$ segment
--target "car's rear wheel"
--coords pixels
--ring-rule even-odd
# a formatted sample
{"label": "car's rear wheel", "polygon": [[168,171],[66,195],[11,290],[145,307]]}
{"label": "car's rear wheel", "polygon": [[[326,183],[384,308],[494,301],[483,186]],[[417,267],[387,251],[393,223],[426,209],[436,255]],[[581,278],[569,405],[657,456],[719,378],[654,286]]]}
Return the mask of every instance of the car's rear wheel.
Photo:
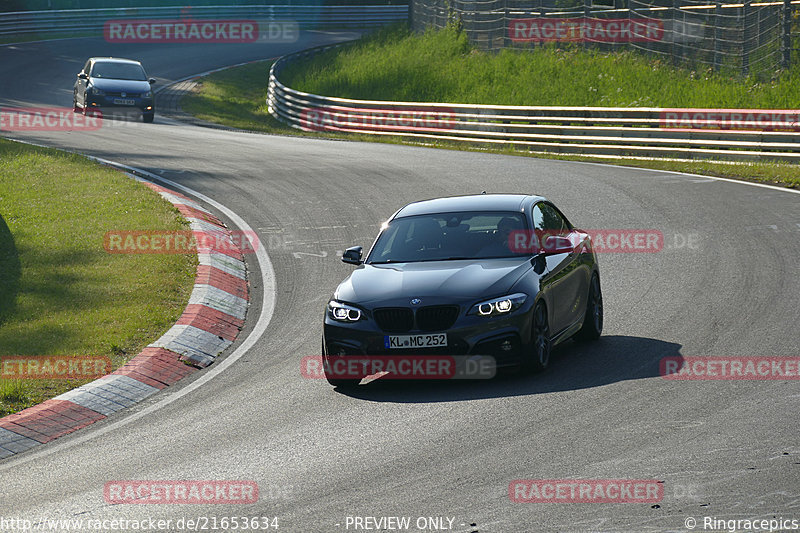
{"label": "car's rear wheel", "polygon": [[576,336],[580,340],[597,340],[601,335],[603,327],[604,315],[602,293],[598,274],[594,273],[592,277],[587,300],[587,305],[583,325],[581,329]]}
{"label": "car's rear wheel", "polygon": [[538,302],[534,308],[531,340],[529,352],[523,363],[523,370],[527,372],[537,372],[545,370],[549,364],[552,345],[551,345],[549,325],[546,305],[542,302]]}

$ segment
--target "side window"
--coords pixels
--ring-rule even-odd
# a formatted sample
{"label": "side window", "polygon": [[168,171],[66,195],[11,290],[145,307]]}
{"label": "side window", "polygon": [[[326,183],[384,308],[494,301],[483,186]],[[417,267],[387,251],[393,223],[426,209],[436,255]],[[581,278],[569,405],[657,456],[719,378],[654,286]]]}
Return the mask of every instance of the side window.
{"label": "side window", "polygon": [[532,213],[533,215],[534,229],[541,230],[554,230],[560,233],[566,233],[570,230],[568,224],[558,211],[548,204],[541,202],[534,206]]}

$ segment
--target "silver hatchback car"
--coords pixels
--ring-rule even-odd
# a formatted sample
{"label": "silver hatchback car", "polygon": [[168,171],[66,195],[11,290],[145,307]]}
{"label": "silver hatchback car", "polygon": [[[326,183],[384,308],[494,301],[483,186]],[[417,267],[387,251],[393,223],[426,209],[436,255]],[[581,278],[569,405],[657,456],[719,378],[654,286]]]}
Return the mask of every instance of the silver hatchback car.
{"label": "silver hatchback car", "polygon": [[141,63],[135,60],[107,57],[94,57],[88,59],[82,70],[78,73],[73,92],[73,111],[89,115],[94,110],[113,109],[117,111],[140,111],[144,122],[153,122],[155,110],[153,93],[151,87],[157,80],[148,77]]}

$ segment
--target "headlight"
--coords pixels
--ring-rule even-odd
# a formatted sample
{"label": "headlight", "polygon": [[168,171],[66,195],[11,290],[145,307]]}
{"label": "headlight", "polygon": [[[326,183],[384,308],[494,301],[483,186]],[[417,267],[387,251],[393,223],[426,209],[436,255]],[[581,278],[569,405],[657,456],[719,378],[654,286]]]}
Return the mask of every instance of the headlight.
{"label": "headlight", "polygon": [[356,322],[362,318],[362,312],[357,308],[332,300],[328,304],[328,315],[334,320],[342,322]]}
{"label": "headlight", "polygon": [[149,91],[149,90],[144,93],[142,93],[142,97],[144,98],[148,98],[152,97],[152,91]]}
{"label": "headlight", "polygon": [[90,94],[97,96],[101,96],[105,95],[105,91],[99,89],[95,87],[91,87],[93,88],[90,88]]}
{"label": "headlight", "polygon": [[521,293],[517,293],[511,295],[493,299],[478,303],[473,306],[468,314],[473,314],[481,316],[496,316],[505,315],[517,309],[525,302],[527,295]]}

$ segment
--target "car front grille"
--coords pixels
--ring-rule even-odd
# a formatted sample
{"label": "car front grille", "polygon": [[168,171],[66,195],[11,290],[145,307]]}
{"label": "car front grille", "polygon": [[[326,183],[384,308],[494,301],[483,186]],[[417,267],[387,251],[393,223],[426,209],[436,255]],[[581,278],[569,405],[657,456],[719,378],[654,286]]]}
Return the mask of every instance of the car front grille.
{"label": "car front grille", "polygon": [[413,326],[413,314],[410,308],[380,308],[375,310],[374,315],[376,321],[378,325],[383,331],[391,333],[402,333],[411,330]]}
{"label": "car front grille", "polygon": [[[431,306],[423,307],[416,311],[416,329],[423,331],[441,331],[449,329],[457,320],[459,312],[459,307],[454,305],[447,305],[443,306]],[[404,333],[412,330],[415,326],[415,312],[409,308],[380,308],[375,310],[374,315],[377,324],[384,331],[390,333]]]}
{"label": "car front grille", "polygon": [[422,307],[416,313],[416,321],[418,329],[425,331],[440,331],[449,329],[455,322],[458,317],[460,307],[451,305],[435,306]]}

